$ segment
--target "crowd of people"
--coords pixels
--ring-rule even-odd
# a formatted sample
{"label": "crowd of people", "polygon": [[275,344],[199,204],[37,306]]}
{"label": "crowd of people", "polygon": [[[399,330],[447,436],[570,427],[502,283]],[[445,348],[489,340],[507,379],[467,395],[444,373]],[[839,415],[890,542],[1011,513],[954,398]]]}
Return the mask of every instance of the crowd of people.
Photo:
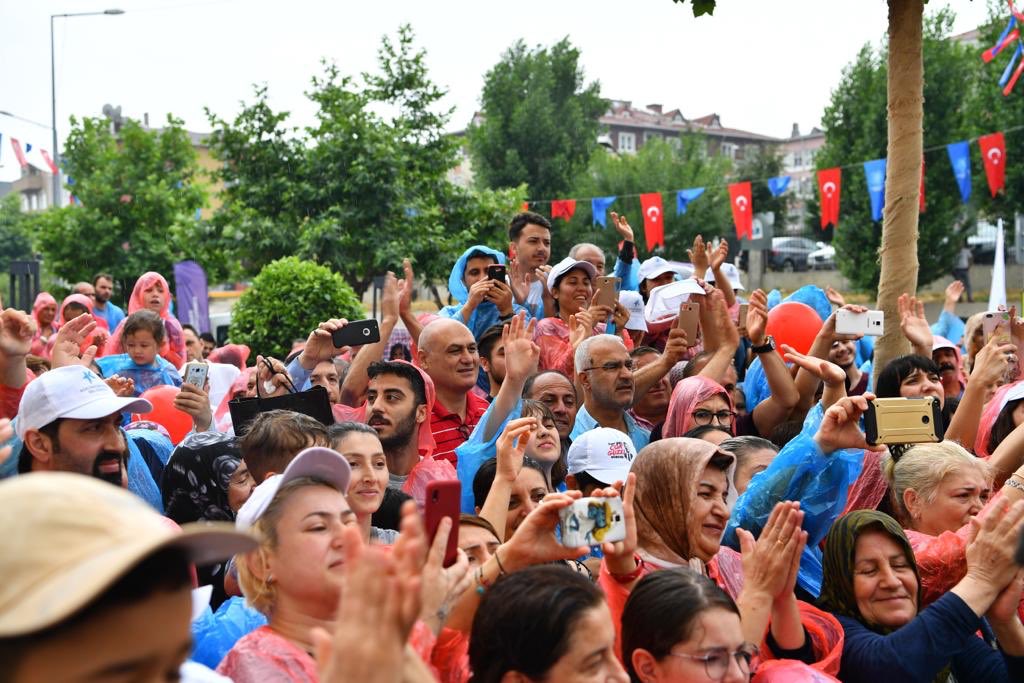
{"label": "crowd of people", "polygon": [[[0,561],[0,660],[9,681],[463,682],[1014,681],[1024,681],[1024,570],[1014,558],[1024,525],[1024,321],[1009,310],[1006,334],[990,334],[979,314],[963,320],[956,312],[964,285],[951,282],[940,318],[929,324],[920,300],[904,295],[897,325],[913,351],[874,369],[872,338],[837,332],[837,310],[865,313],[832,288],[747,293],[724,240],[695,239],[685,263],[640,256],[627,218],[610,214],[621,243],[611,268],[601,247],[579,243],[560,261],[551,254],[552,225],[544,216],[525,211],[510,219],[507,251],[474,244],[454,263],[447,287],[454,303],[430,315],[413,311],[413,265],[385,278],[377,343],[338,349],[332,338],[349,320],[323,320],[282,359],[214,339],[174,317],[171,287],[160,273],[143,273],[119,309],[112,277],[101,273],[60,301],[43,291],[30,314],[7,308],[0,315],[0,534],[7,540]],[[876,398],[934,398],[941,409],[941,442],[885,445],[869,444],[862,419]],[[565,520],[583,497],[621,514],[617,539],[575,546]],[[808,349],[769,334],[770,309],[796,300],[821,318]],[[459,513],[426,525],[438,482],[459,482]],[[319,416],[294,396],[326,397],[329,416]],[[203,384],[182,380],[195,363],[206,364]],[[184,431],[167,422],[171,413],[187,416]],[[238,405],[263,406],[241,421]],[[451,535],[459,550],[445,561]]]}

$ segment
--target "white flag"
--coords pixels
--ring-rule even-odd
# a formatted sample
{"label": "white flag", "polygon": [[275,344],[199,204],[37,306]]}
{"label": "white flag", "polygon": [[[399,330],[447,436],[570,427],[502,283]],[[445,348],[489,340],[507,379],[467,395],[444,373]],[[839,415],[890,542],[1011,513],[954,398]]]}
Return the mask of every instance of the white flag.
{"label": "white flag", "polygon": [[996,245],[993,266],[991,286],[988,305],[988,311],[997,311],[999,306],[1006,306],[1005,260],[1004,253],[1003,220],[998,218],[997,224]]}

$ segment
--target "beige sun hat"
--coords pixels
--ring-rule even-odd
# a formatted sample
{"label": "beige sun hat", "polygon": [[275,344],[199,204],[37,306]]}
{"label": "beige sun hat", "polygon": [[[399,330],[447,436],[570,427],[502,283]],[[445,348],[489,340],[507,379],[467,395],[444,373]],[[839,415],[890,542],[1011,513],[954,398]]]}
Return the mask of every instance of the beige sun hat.
{"label": "beige sun hat", "polygon": [[82,609],[148,556],[166,548],[181,548],[192,562],[200,565],[218,562],[255,548],[256,540],[227,523],[187,523],[179,531],[141,499],[117,486],[85,475],[61,472],[39,472],[18,476],[0,484],[0,536],[3,540],[0,568],[0,638],[26,635],[57,625]]}

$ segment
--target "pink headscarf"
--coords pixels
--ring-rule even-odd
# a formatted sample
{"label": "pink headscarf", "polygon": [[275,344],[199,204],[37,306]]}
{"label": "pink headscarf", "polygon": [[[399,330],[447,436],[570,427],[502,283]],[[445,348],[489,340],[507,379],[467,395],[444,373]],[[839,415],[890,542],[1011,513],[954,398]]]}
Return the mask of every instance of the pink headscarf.
{"label": "pink headscarf", "polygon": [[1006,396],[1013,389],[1021,384],[1024,380],[1003,385],[997,390],[992,398],[985,406],[983,410],[974,446],[974,452],[977,457],[988,458],[991,454],[988,449],[988,443],[991,436],[992,427],[1007,404]]}
{"label": "pink headscarf", "polygon": [[[57,301],[49,292],[40,292],[37,296],[33,304],[32,315],[40,329],[42,326],[39,321],[39,311],[43,308],[50,305],[57,306]],[[55,317],[54,321],[52,324],[55,330],[57,326]]]}
{"label": "pink headscarf", "polygon": [[[723,396],[728,403],[730,410],[735,410],[731,395],[720,384],[709,378],[698,375],[684,379],[677,383],[673,390],[663,429],[663,438],[681,437],[696,425],[693,414],[699,404],[719,394]],[[729,430],[735,431],[735,424]]]}
{"label": "pink headscarf", "polygon": [[[83,354],[89,346],[95,344],[97,348],[96,358],[106,355],[106,344],[110,337],[109,326],[106,320],[94,314],[94,302],[90,297],[79,293],[73,293],[64,298],[58,310],[56,321],[60,322],[57,327],[64,325],[67,321],[64,316],[65,306],[74,303],[84,307],[89,315],[98,325],[80,345],[80,349]],[[53,336],[47,346],[47,356],[51,355],[57,336]]]}
{"label": "pink headscarf", "polygon": [[[143,293],[157,283],[161,284],[165,295],[159,316],[163,319],[166,333],[164,342],[160,350],[160,355],[176,368],[180,367],[184,364],[186,357],[183,331],[180,323],[170,312],[170,305],[171,293],[166,279],[158,273],[150,271],[142,275],[136,283],[128,302],[128,316],[146,308],[143,298]],[[108,353],[117,354],[124,352],[121,339],[124,322],[122,320],[107,346]]]}
{"label": "pink headscarf", "polygon": [[42,357],[49,358],[49,353],[47,349],[47,343],[53,336],[59,328],[56,315],[48,330],[44,330],[42,325],[39,320],[39,313],[42,308],[50,305],[57,306],[57,302],[53,296],[47,292],[40,292],[33,303],[32,316],[36,324],[37,329],[33,336],[30,352],[34,355]]}
{"label": "pink headscarf", "polygon": [[214,420],[219,431],[226,432],[231,425],[230,418],[229,402],[241,393],[244,396],[248,388],[249,379],[257,372],[257,367],[250,367],[248,368],[243,368],[240,374],[236,377],[231,386],[222,399],[214,414]]}

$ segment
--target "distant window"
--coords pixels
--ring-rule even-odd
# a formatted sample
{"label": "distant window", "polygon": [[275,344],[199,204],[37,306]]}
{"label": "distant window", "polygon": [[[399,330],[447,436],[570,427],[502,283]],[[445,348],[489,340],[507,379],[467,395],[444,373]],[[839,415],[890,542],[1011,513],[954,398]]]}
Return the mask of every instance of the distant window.
{"label": "distant window", "polygon": [[662,134],[657,132],[653,132],[647,131],[649,132],[644,132],[643,136],[643,140],[645,144],[650,140],[658,138],[663,138]]}
{"label": "distant window", "polygon": [[737,145],[730,143],[722,143],[721,148],[721,155],[730,159],[736,160],[737,149]]}
{"label": "distant window", "polygon": [[677,135],[666,137],[666,141],[674,148],[679,150],[682,146],[682,139]]}
{"label": "distant window", "polygon": [[636,139],[634,133],[626,133],[620,132],[618,135],[618,151],[621,152],[631,153],[636,151]]}

